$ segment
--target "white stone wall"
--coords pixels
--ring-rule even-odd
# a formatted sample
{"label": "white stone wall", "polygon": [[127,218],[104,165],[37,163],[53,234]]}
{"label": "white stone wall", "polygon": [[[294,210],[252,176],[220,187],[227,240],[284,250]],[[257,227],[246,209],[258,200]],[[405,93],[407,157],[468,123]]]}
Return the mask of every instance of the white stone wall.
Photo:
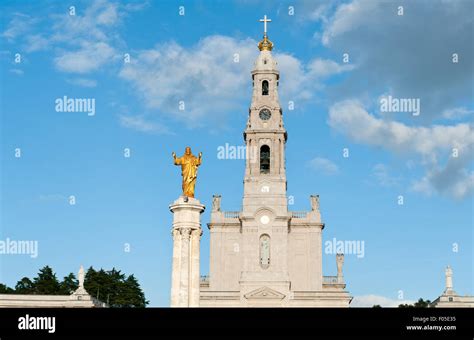
{"label": "white stone wall", "polygon": [[103,303],[93,298],[89,295],[41,295],[19,294],[0,294],[0,308],[102,308],[107,306]]}

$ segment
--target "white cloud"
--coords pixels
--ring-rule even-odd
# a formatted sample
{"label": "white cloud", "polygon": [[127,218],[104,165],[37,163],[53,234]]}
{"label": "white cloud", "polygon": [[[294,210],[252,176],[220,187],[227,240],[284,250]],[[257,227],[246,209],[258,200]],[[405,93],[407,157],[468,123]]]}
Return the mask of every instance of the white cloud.
{"label": "white cloud", "polygon": [[119,121],[122,126],[128,128],[138,131],[147,133],[166,134],[170,133],[168,129],[163,125],[145,120],[142,116],[129,116],[119,115]]}
{"label": "white cloud", "polygon": [[[120,72],[120,77],[129,81],[144,100],[145,105],[150,108],[158,109],[163,113],[184,121],[190,126],[197,126],[203,123],[203,119],[210,118],[215,122],[222,119],[233,110],[243,110],[251,94],[251,70],[258,53],[257,42],[249,38],[241,40],[225,36],[216,35],[203,38],[194,46],[186,48],[174,42],[169,42],[158,45],[151,49],[141,51],[132,57],[131,63],[125,64]],[[289,100],[298,101],[297,105],[301,105],[303,101],[312,99],[321,87],[321,79],[350,69],[329,60],[317,59],[306,65],[296,58],[288,54],[280,52],[274,54],[280,72],[285,75],[280,81],[279,93],[282,104]],[[179,109],[179,101],[184,101],[185,107],[184,111]],[[239,57],[239,62],[233,61],[236,53]]]}
{"label": "white cloud", "polygon": [[419,180],[413,182],[412,189],[414,191],[423,193],[427,195],[431,195],[436,191],[458,199],[462,199],[474,193],[474,172],[467,169],[465,163],[472,155],[460,156],[456,158],[451,157],[444,168],[436,166],[429,170],[425,176]]}
{"label": "white cloud", "polygon": [[446,119],[455,120],[460,119],[473,114],[474,110],[468,110],[467,108],[463,107],[457,107],[455,108],[447,109],[443,111],[442,116],[442,117]]}
{"label": "white cloud", "polygon": [[319,157],[315,157],[317,158],[312,159],[309,163],[312,168],[317,171],[321,171],[323,173],[327,175],[333,175],[338,173],[339,169],[337,165],[331,161],[325,158]]}
{"label": "white cloud", "polygon": [[412,304],[415,302],[410,300],[405,300],[393,299],[382,296],[372,295],[364,295],[362,296],[355,296],[351,302],[350,307],[372,307],[375,305],[379,305],[382,307],[397,307],[401,304]]}
{"label": "white cloud", "polygon": [[20,69],[14,68],[13,68],[9,70],[10,72],[20,76],[24,74],[24,71]]}
{"label": "white cloud", "polygon": [[37,51],[44,50],[48,48],[50,44],[50,41],[46,38],[44,37],[40,34],[32,34],[34,35],[29,35],[25,37],[26,47],[25,45],[25,50],[28,52],[32,52]]}
{"label": "white cloud", "polygon": [[321,90],[321,85],[315,81],[311,83],[308,77],[308,71],[300,60],[288,54],[276,53],[275,56],[275,60],[277,61],[280,74],[284,75],[280,83],[279,94],[282,103],[286,102],[290,100],[296,102],[309,100],[314,97],[316,91]]}
{"label": "white cloud", "polygon": [[92,88],[97,86],[97,81],[93,79],[81,78],[76,78],[72,79],[68,79],[67,81],[71,84],[89,88]]}
{"label": "white cloud", "polygon": [[72,16],[67,13],[55,16],[50,39],[55,42],[60,42],[73,45],[80,44],[85,41],[94,42],[102,41],[104,42],[113,40],[117,38],[116,34],[112,29],[116,28],[121,23],[121,19],[125,14],[126,10],[121,7],[117,4],[105,0],[93,1],[84,11],[76,11],[76,15]]}
{"label": "white cloud", "polygon": [[377,182],[379,184],[384,187],[391,187],[396,185],[399,184],[399,178],[394,176],[390,175],[388,167],[384,164],[379,163],[374,166],[372,170],[372,174]]}
{"label": "white cloud", "polygon": [[[226,116],[234,111],[245,113],[248,99],[251,95],[251,70],[258,53],[257,41],[250,39],[235,39],[231,37],[215,35],[203,38],[193,46],[185,47],[171,41],[161,43],[153,48],[132,53],[132,63],[124,65],[118,76],[130,82],[147,107],[183,121],[190,127],[206,125],[206,120],[219,127],[225,124]],[[65,12],[53,16],[54,20],[48,29],[32,34],[28,32],[22,40],[28,52],[43,50],[47,48],[55,52],[53,59],[56,69],[62,72],[79,74],[83,75],[102,70],[106,66],[120,60],[120,51],[124,50],[125,43],[117,33],[117,29],[127,14],[132,11],[143,9],[147,4],[128,5],[101,0],[97,0],[72,16]],[[297,108],[302,108],[307,101],[313,100],[323,87],[322,79],[350,70],[354,66],[340,65],[332,60],[316,59],[305,64],[290,54],[275,51],[274,55],[282,75],[279,92],[282,105],[292,100]],[[90,81],[72,80],[76,84],[86,86],[94,86]],[[13,30],[6,34],[12,37],[17,35]],[[180,100],[184,102],[184,110],[179,109]],[[19,20],[15,25],[19,27],[26,26]],[[236,52],[239,56],[239,62],[234,61]]]}
{"label": "white cloud", "polygon": [[470,125],[466,123],[460,123],[456,125],[447,126],[443,125],[434,125],[430,127],[417,127],[409,126],[399,122],[379,119],[367,112],[359,101],[350,100],[335,103],[330,109],[329,118],[328,122],[331,127],[356,141],[370,145],[383,147],[395,152],[406,153],[410,153],[414,152],[422,155],[430,159],[436,159],[437,152],[451,150],[454,146],[463,150],[474,143],[474,137],[472,129]]}
{"label": "white cloud", "polygon": [[318,22],[319,21],[323,22],[323,23],[327,22],[329,13],[332,8],[333,4],[333,2],[325,2],[327,3],[318,4],[307,13],[306,14],[309,20]]}
{"label": "white cloud", "polygon": [[[473,175],[467,168],[473,158],[474,136],[471,125],[466,123],[447,126],[443,125],[434,125],[430,127],[421,127],[409,126],[399,122],[385,120],[377,118],[366,111],[360,102],[352,100],[346,100],[335,104],[330,108],[328,122],[331,127],[357,142],[390,150],[402,155],[416,155],[420,156],[424,165],[428,169],[425,177],[414,184],[412,189],[420,192],[429,193],[435,191],[457,198],[463,198],[473,193],[474,189],[472,182]],[[444,157],[449,157],[445,167],[440,166],[440,160]],[[457,152],[457,157],[451,157],[454,148]]]}
{"label": "white cloud", "polygon": [[76,14],[75,16],[65,15],[57,16],[50,39],[55,44],[69,46],[57,50],[58,56],[54,59],[57,70],[66,72],[83,74],[98,70],[106,64],[110,64],[119,59],[118,58],[117,46],[121,46],[123,43],[121,39],[117,34],[115,30],[122,23],[122,18],[128,11],[125,6],[103,0],[93,2],[88,8],[86,8],[83,15]]}
{"label": "white cloud", "polygon": [[[474,1],[447,1],[439,6],[433,6],[429,0],[409,1],[402,1],[398,4],[372,0],[352,0],[338,5],[327,16],[322,31],[315,34],[329,50],[338,55],[349,53],[351,63],[355,62],[358,66],[345,80],[333,88],[329,94],[338,100],[354,98],[374,97],[382,93],[399,98],[420,98],[422,110],[418,120],[428,125],[435,119],[443,118],[443,113],[462,103],[471,102],[472,92],[472,76],[474,69],[473,21]],[[404,5],[405,15],[397,15],[398,5]],[[454,63],[452,59],[453,52],[459,56],[459,63]],[[439,24],[456,22],[455,25]],[[321,8],[317,3],[312,7]],[[423,26],[419,23],[423,16]]]}
{"label": "white cloud", "polygon": [[55,62],[57,69],[64,72],[77,73],[82,74],[97,70],[99,68],[105,63],[111,61],[114,56],[115,51],[111,46],[103,42],[99,42],[91,43],[87,42],[82,45],[80,49],[72,52],[65,52],[60,56],[55,58]]}
{"label": "white cloud", "polygon": [[107,26],[116,24],[119,19],[118,6],[119,5],[112,3],[110,3],[105,6],[99,10],[96,16],[96,20],[97,24],[101,25],[105,25]]}
{"label": "white cloud", "polygon": [[[11,20],[6,31],[2,32],[3,37],[12,42],[18,39],[24,51],[33,52],[47,49],[53,51],[56,55],[53,60],[57,69],[64,72],[84,74],[96,71],[105,64],[114,62],[118,47],[123,47],[124,43],[116,32],[117,27],[122,23],[122,18],[130,11],[137,10],[132,6],[124,5],[104,0],[98,0],[90,3],[88,7],[76,11],[76,15],[71,15],[66,11],[51,15],[54,21],[45,23],[45,18],[33,18],[27,15],[16,13]],[[38,33],[38,23],[44,24]]]}
{"label": "white cloud", "polygon": [[[208,116],[218,119],[224,116],[227,112],[236,108],[244,96],[249,94],[244,91],[251,81],[250,74],[251,65],[256,53],[256,43],[250,39],[240,40],[222,36],[211,36],[203,39],[194,47],[186,49],[174,42],[170,42],[159,45],[153,49],[140,51],[130,64],[125,64],[120,73],[120,77],[131,82],[134,87],[143,98],[146,106],[157,109],[164,113],[185,121],[191,126],[202,123],[201,118]],[[234,53],[239,53],[239,62],[234,62]],[[179,104],[182,100],[184,104],[184,109],[180,110]]]}
{"label": "white cloud", "polygon": [[66,196],[62,194],[54,193],[56,194],[40,194],[39,196],[39,200],[44,202],[61,201],[66,200]]}
{"label": "white cloud", "polygon": [[324,45],[328,45],[333,38],[342,34],[348,31],[354,30],[356,28],[361,25],[367,24],[367,18],[371,17],[375,8],[384,4],[381,4],[376,1],[361,1],[357,0],[350,3],[341,4],[338,8],[326,27],[322,35],[322,41]]}
{"label": "white cloud", "polygon": [[333,75],[339,74],[343,72],[349,71],[354,69],[356,65],[348,64],[339,64],[333,60],[321,59],[317,58],[309,63],[310,76],[319,79],[326,78]]}
{"label": "white cloud", "polygon": [[14,41],[17,37],[21,36],[30,31],[31,27],[38,22],[38,20],[27,15],[20,13],[13,13],[13,17],[9,23],[7,28],[0,36],[1,36],[9,41]]}
{"label": "white cloud", "polygon": [[300,102],[314,99],[318,91],[324,88],[323,80],[332,76],[355,69],[354,65],[339,64],[333,60],[316,58],[308,62],[306,65],[296,58],[289,54],[283,53],[275,53],[275,58],[278,63],[279,71],[284,76],[280,82],[279,95],[283,104],[289,100]]}

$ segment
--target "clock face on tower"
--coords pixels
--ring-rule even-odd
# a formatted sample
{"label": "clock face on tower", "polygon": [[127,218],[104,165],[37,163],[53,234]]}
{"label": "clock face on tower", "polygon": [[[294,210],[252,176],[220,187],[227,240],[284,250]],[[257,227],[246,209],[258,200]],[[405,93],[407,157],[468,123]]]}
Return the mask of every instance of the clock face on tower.
{"label": "clock face on tower", "polygon": [[262,109],[259,113],[259,115],[260,119],[265,120],[269,120],[271,116],[271,114],[270,110],[267,109],[266,108]]}

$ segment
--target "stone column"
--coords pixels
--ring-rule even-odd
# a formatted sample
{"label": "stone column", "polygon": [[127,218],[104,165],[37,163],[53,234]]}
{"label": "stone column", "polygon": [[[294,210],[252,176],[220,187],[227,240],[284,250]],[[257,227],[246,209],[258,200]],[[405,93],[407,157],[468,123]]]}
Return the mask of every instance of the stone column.
{"label": "stone column", "polygon": [[171,296],[171,307],[182,307],[199,306],[199,282],[200,275],[199,271],[200,251],[199,247],[202,231],[200,221],[200,214],[204,211],[205,207],[197,199],[192,198],[181,197],[170,205],[170,209],[173,214],[173,227],[172,231],[173,237],[173,256],[172,273]]}
{"label": "stone column", "polygon": [[200,275],[200,239],[202,234],[202,230],[198,229],[193,229],[191,235],[191,265],[190,280],[191,284],[190,288],[189,305],[191,307],[199,307]]}
{"label": "stone column", "polygon": [[453,287],[453,283],[452,278],[453,273],[451,267],[449,266],[447,266],[445,271],[446,281],[446,291],[452,291]]}
{"label": "stone column", "polygon": [[184,307],[189,307],[189,300],[190,280],[189,276],[190,268],[190,253],[189,248],[191,228],[181,228],[181,253],[180,260],[181,264],[180,277],[179,302],[179,306]]}
{"label": "stone column", "polygon": [[171,295],[171,306],[179,306],[179,295],[180,279],[179,275],[181,263],[180,264],[181,240],[181,234],[179,230],[173,228],[172,232],[173,240],[173,249],[172,268],[172,272]]}

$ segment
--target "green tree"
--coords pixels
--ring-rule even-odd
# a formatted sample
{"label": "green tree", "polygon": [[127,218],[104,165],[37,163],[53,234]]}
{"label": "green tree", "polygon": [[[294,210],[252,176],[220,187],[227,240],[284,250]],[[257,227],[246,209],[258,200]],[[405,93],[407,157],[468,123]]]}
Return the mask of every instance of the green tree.
{"label": "green tree", "polygon": [[[138,281],[133,274],[128,276],[113,267],[109,272],[102,269],[97,271],[91,266],[86,273],[84,283],[85,288],[90,295],[103,302],[108,303],[110,307],[119,308],[144,308],[148,303]],[[27,276],[17,282],[14,290],[0,283],[0,293],[34,294],[57,295],[68,295],[78,288],[78,281],[74,274],[70,273],[59,283],[53,271],[49,266],[45,266],[39,272],[32,282]]]}
{"label": "green tree", "polygon": [[60,284],[60,288],[61,294],[67,295],[72,293],[73,292],[78,289],[79,286],[78,281],[73,273],[68,274],[70,275],[64,277],[63,281]]}
{"label": "green tree", "polygon": [[56,277],[56,276],[51,267],[47,266],[39,270],[38,276],[34,278],[34,290],[36,294],[53,295],[57,295],[61,294],[60,285]]}
{"label": "green tree", "polygon": [[431,301],[429,300],[424,300],[421,298],[419,298],[419,300],[413,304],[401,304],[397,307],[400,308],[426,308],[430,307]]}
{"label": "green tree", "polygon": [[123,294],[126,298],[127,303],[124,304],[123,307],[141,307],[141,308],[145,307],[148,302],[145,298],[143,291],[142,291],[138,282],[133,274],[128,276],[124,283],[124,292]]}
{"label": "green tree", "polygon": [[15,293],[20,294],[33,294],[35,293],[34,284],[28,277],[23,277],[20,281],[19,280],[15,286]]}
{"label": "green tree", "polygon": [[398,308],[413,308],[414,306],[410,304],[399,304]]}
{"label": "green tree", "polygon": [[85,278],[85,288],[91,295],[104,302],[108,303],[109,306],[115,308],[122,308],[126,307],[135,308],[143,308],[149,303],[145,298],[144,294],[137,280],[133,275],[127,276],[114,268],[109,271],[105,271],[102,269],[96,272],[91,266],[87,272]]}
{"label": "green tree", "polygon": [[84,284],[85,288],[89,294],[102,301],[107,302],[106,300],[107,296],[113,288],[112,283],[107,274],[102,268],[98,272],[91,266],[87,271],[85,276],[85,280]]}
{"label": "green tree", "polygon": [[1,284],[0,282],[0,294],[11,294],[15,292],[14,289],[13,289],[9,287],[4,284]]}
{"label": "green tree", "polygon": [[423,300],[421,297],[414,305],[415,308],[429,308],[431,303],[431,301],[429,300]]}

